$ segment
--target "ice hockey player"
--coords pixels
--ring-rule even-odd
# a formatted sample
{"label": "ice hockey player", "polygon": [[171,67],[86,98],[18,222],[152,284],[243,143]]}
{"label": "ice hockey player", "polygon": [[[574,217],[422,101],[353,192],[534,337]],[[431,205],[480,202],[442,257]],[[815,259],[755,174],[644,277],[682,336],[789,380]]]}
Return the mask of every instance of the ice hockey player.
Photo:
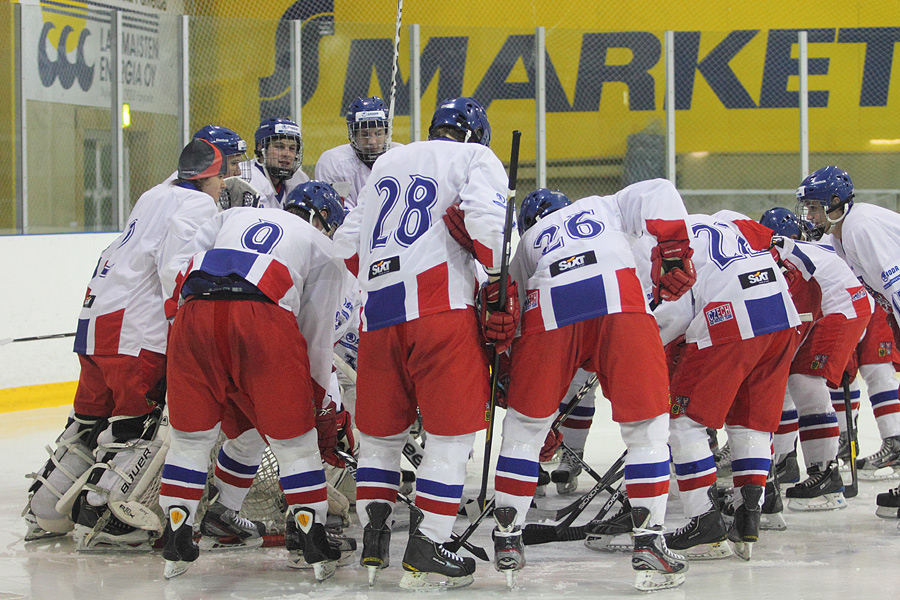
{"label": "ice hockey player", "polygon": [[[837,257],[832,248],[806,241],[805,226],[789,209],[777,207],[763,213],[760,223],[775,233],[771,243],[771,249],[790,286],[797,311],[810,313],[812,320],[801,327],[802,342],[792,361],[783,413],[797,413],[800,443],[806,467],[807,479],[786,490],[790,508],[797,510],[827,510],[847,507],[842,492],[844,487],[837,463],[839,428],[827,385],[839,386],[847,363],[870,320],[874,302],[844,261]],[[795,434],[786,436],[776,436],[776,444],[783,452],[794,448],[797,438]],[[776,447],[776,462],[784,458]]]}
{"label": "ice hockey player", "polygon": [[[192,538],[192,525],[206,480],[210,457],[226,407],[243,414],[269,443],[279,464],[280,482],[288,504],[286,544],[289,551],[300,550],[320,581],[330,576],[341,553],[339,542],[330,539],[324,528],[327,505],[325,478],[314,429],[331,373],[334,317],[339,302],[343,265],[333,257],[331,242],[303,220],[282,210],[238,208],[222,212],[199,228],[191,243],[172,261],[184,265],[183,257],[192,256],[175,281],[162,282],[184,304],[178,309],[170,335],[169,402],[172,441],[163,470],[160,503],[167,517],[163,555],[166,560],[165,578],[181,575],[200,553]],[[231,384],[240,393],[227,393]]]}
{"label": "ice hockey player", "polygon": [[262,194],[263,198],[260,206],[266,208],[282,208],[286,196],[294,187],[310,179],[301,169],[303,154],[303,143],[299,125],[288,118],[268,118],[262,120],[254,135],[255,143],[255,158],[241,167],[249,169],[250,175],[249,183]]}
{"label": "ice hockey player", "polygon": [[135,529],[110,512],[115,503],[133,500],[132,493],[145,475],[163,443],[166,428],[162,408],[165,395],[166,347],[168,325],[164,316],[159,262],[172,215],[187,205],[204,204],[213,215],[217,210],[215,202],[224,186],[225,158],[217,147],[202,139],[194,139],[183,149],[178,164],[178,179],[154,187],[141,196],[128,218],[126,230],[102,253],[88,286],[78,324],[74,350],[79,356],[81,371],[70,422],[58,441],[58,449],[38,475],[30,493],[30,509],[35,521],[29,524],[29,538],[45,532],[61,534],[74,528],[78,550],[148,548],[149,532]]}
{"label": "ice hockey player", "polygon": [[[887,319],[894,333],[894,344],[900,343],[900,327],[897,320],[900,307],[900,215],[885,208],[870,204],[854,202],[854,185],[848,173],[836,166],[827,166],[807,176],[797,190],[797,213],[800,218],[811,222],[814,227],[811,234],[815,240],[829,233],[836,253],[847,262],[853,271],[863,282],[882,307],[892,309]],[[859,465],[886,467],[896,465],[900,459],[900,440],[888,438],[883,441],[882,451],[878,453],[877,463],[869,457],[860,460]],[[900,487],[878,495],[876,515],[893,518],[900,517]]]}
{"label": "ice hockey player", "polygon": [[[766,241],[754,246],[731,219],[691,214],[687,224],[698,279],[687,300],[662,304],[653,312],[670,341],[680,334],[686,335],[670,383],[671,404],[670,443],[676,476],[687,524],[666,536],[670,547],[693,559],[726,557],[733,554],[725,539],[733,541],[735,553],[749,561],[753,543],[757,541],[764,492],[771,464],[771,435],[778,427],[791,360],[799,342],[795,327],[801,323],[785,280],[768,250],[769,230],[744,217],[757,233],[764,229]],[[730,530],[726,530],[716,488],[716,468],[706,428],[720,429],[724,426],[729,439],[734,486],[734,521]],[[644,244],[641,252],[646,258],[648,244]]]}
{"label": "ice hockey player", "polygon": [[[433,113],[428,140],[393,149],[376,161],[358,202],[334,237],[338,252],[358,276],[363,295],[362,330],[359,343],[356,418],[361,434],[359,468],[357,472],[357,512],[365,531],[361,560],[374,584],[378,570],[388,566],[390,526],[401,478],[400,456],[419,409],[428,441],[417,474],[416,506],[404,559],[401,587],[415,589],[465,586],[473,582],[474,560],[448,551],[442,544],[449,541],[463,489],[467,461],[477,431],[485,427],[484,410],[489,401],[489,374],[476,312],[475,259],[483,266],[492,280],[481,293],[486,303],[499,294],[499,276],[508,180],[500,160],[490,151],[491,129],[483,107],[473,98],[464,97],[443,101]],[[516,326],[509,307],[491,306],[492,314],[483,311],[481,328],[489,341],[509,339]],[[451,232],[442,217],[449,210],[463,221]]]}
{"label": "ice hockey player", "polygon": [[524,197],[518,219],[521,238],[509,271],[517,284],[523,308],[520,337],[516,338],[511,351],[510,389],[495,482],[495,563],[511,575],[525,565],[521,529],[537,483],[539,451],[562,398],[578,368],[597,373],[626,446],[625,485],[631,504],[634,533],[633,567],[637,572],[635,587],[645,590],[681,585],[689,565],[683,557],[668,550],[662,533],[669,482],[667,371],[662,343],[636,274],[628,236],[646,235],[658,245],[654,251],[656,299],[675,300],[686,292],[694,282],[684,203],[672,184],[662,179],[636,183],[611,196],[591,196],[573,203],[561,192],[541,188]]}
{"label": "ice hockey player", "polygon": [[331,183],[343,198],[343,204],[348,210],[356,206],[358,194],[366,182],[375,161],[389,149],[401,145],[388,139],[388,109],[380,97],[358,97],[349,105],[346,115],[348,143],[327,150],[321,154],[315,168],[315,179]]}

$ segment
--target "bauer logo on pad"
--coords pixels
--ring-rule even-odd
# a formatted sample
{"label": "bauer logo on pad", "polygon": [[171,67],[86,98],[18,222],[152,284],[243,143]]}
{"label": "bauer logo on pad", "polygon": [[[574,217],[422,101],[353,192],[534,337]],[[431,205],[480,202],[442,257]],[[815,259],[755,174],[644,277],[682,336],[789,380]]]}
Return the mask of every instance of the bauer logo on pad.
{"label": "bauer logo on pad", "polygon": [[370,266],[369,277],[369,281],[375,278],[389,273],[399,271],[400,265],[399,256],[394,256],[374,263]]}

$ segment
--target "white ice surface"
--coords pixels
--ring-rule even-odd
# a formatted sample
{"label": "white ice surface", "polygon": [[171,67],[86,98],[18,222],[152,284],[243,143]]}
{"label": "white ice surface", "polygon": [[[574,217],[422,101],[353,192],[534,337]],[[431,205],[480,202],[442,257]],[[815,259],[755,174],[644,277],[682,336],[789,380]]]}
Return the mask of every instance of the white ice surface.
{"label": "white ice surface", "polygon": [[[69,409],[55,408],[0,415],[0,600],[31,598],[38,600],[144,600],[338,598],[342,600],[387,599],[414,593],[396,587],[402,573],[400,565],[407,535],[404,530],[394,530],[390,567],[382,572],[374,589],[368,589],[365,570],[357,565],[339,569],[333,578],[315,585],[311,571],[292,571],[285,566],[286,551],[277,547],[222,555],[202,554],[185,575],[166,583],[160,553],[88,555],[75,554],[72,539],[24,543],[22,512],[29,483],[23,474],[36,470],[47,458],[44,449],[60,432]],[[763,532],[749,563],[735,558],[692,563],[683,587],[653,593],[660,598],[722,598],[730,600],[771,598],[823,600],[833,598],[900,598],[900,534],[895,521],[875,517],[875,495],[897,485],[897,481],[861,482],[860,492],[842,512],[797,513],[786,510],[787,532]],[[506,591],[505,578],[488,563],[479,562],[473,586],[448,593],[460,598],[544,599],[559,598],[633,598],[644,595],[631,587],[634,576],[628,553],[604,554],[586,549],[579,541],[526,547],[528,566],[519,574],[517,590]],[[585,459],[601,474],[624,449],[617,427],[610,421],[608,404],[600,400]],[[876,451],[881,446],[869,406],[864,397],[860,439],[862,455]],[[480,481],[483,439],[479,437],[467,480],[466,494],[476,496]],[[491,553],[490,530],[493,524],[488,520],[471,539]],[[684,523],[676,493],[669,501],[669,529]],[[551,487],[541,505],[557,509],[575,497],[558,497]],[[596,514],[607,495],[598,496],[576,524],[580,524]],[[594,482],[584,475],[579,478],[581,492],[587,491]],[[347,531],[361,542],[361,531],[357,522]],[[494,451],[498,451],[500,424],[496,425]],[[460,532],[468,523],[460,518],[455,528]],[[399,507],[402,521],[408,521],[405,508]]]}

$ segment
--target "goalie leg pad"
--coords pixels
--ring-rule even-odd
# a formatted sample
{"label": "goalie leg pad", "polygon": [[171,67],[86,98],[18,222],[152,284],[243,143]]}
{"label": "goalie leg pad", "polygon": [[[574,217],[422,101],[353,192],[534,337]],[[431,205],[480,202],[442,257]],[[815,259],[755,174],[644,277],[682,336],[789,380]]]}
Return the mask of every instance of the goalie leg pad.
{"label": "goalie leg pad", "polygon": [[56,508],[57,502],[88,470],[94,463],[92,450],[96,445],[97,432],[107,424],[104,418],[77,415],[73,413],[66,428],[56,441],[57,447],[55,451],[47,447],[50,458],[40,471],[32,475],[35,481],[30,490],[29,508],[34,517],[36,526],[45,532],[62,534],[72,530],[74,523],[71,514],[58,512]]}

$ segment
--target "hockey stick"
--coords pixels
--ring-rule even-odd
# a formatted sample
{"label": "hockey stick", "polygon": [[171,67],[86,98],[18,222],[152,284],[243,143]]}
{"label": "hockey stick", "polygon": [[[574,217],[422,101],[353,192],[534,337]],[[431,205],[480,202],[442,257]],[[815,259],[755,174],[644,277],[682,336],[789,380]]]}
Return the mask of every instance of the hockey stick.
{"label": "hockey stick", "polygon": [[851,481],[850,485],[845,485],[844,494],[844,498],[851,498],[857,496],[858,492],[858,474],[856,461],[858,454],[858,443],[856,430],[853,420],[852,401],[851,396],[849,374],[845,371],[842,378],[842,385],[843,391],[849,450],[850,452],[850,461]]}
{"label": "hockey stick", "polygon": [[[523,544],[528,545],[533,545],[559,541],[578,541],[587,538],[587,525],[572,527],[570,520],[567,526],[565,521],[558,525],[530,524],[526,525],[523,531]],[[601,521],[616,503],[624,500],[625,494],[623,490],[624,482],[621,482],[614,491],[592,521]]]}
{"label": "hockey stick", "polygon": [[393,120],[395,112],[395,106],[396,84],[399,64],[399,51],[400,35],[402,23],[402,18],[403,0],[398,0],[397,9],[395,34],[393,46],[393,53],[391,83],[389,103],[388,125],[387,140],[388,145],[392,143]]}
{"label": "hockey stick", "polygon": [[[481,560],[487,562],[490,560],[486,552],[483,548],[479,547],[460,539],[456,534],[451,533],[451,541],[443,545],[448,548],[452,544],[456,543],[456,549],[460,547],[464,548]],[[358,465],[357,461],[353,456],[338,448],[335,448],[335,453],[344,461],[355,480]],[[405,495],[398,493],[398,499],[410,508],[414,507],[414,502]]]}
{"label": "hockey stick", "polygon": [[[503,239],[500,276],[499,305],[506,308],[507,296],[507,282],[511,250],[511,239],[515,208],[515,192],[516,186],[521,132],[515,129],[512,134],[511,154],[508,181],[509,192],[507,198]],[[491,461],[491,450],[493,439],[493,426],[500,373],[500,353],[493,346],[490,389],[490,402],[486,417],[487,424],[481,485],[478,497],[478,506],[485,510],[487,485]]]}
{"label": "hockey stick", "polygon": [[70,333],[53,334],[47,335],[17,338],[4,338],[0,339],[0,347],[11,343],[21,342],[36,341],[72,337],[77,335],[75,331]]}
{"label": "hockey stick", "polygon": [[[551,534],[541,526],[532,524],[526,525],[523,531],[523,543],[527,544],[544,543],[559,539],[561,533],[568,529],[569,527],[599,493],[624,476],[624,464],[626,453],[624,453],[617,459],[600,480],[583,496],[579,500],[575,508],[557,525],[551,528],[555,531]],[[610,497],[614,503],[617,496],[615,489]],[[529,528],[534,533],[538,527],[541,533],[528,534]],[[544,541],[536,541],[537,538]]]}

